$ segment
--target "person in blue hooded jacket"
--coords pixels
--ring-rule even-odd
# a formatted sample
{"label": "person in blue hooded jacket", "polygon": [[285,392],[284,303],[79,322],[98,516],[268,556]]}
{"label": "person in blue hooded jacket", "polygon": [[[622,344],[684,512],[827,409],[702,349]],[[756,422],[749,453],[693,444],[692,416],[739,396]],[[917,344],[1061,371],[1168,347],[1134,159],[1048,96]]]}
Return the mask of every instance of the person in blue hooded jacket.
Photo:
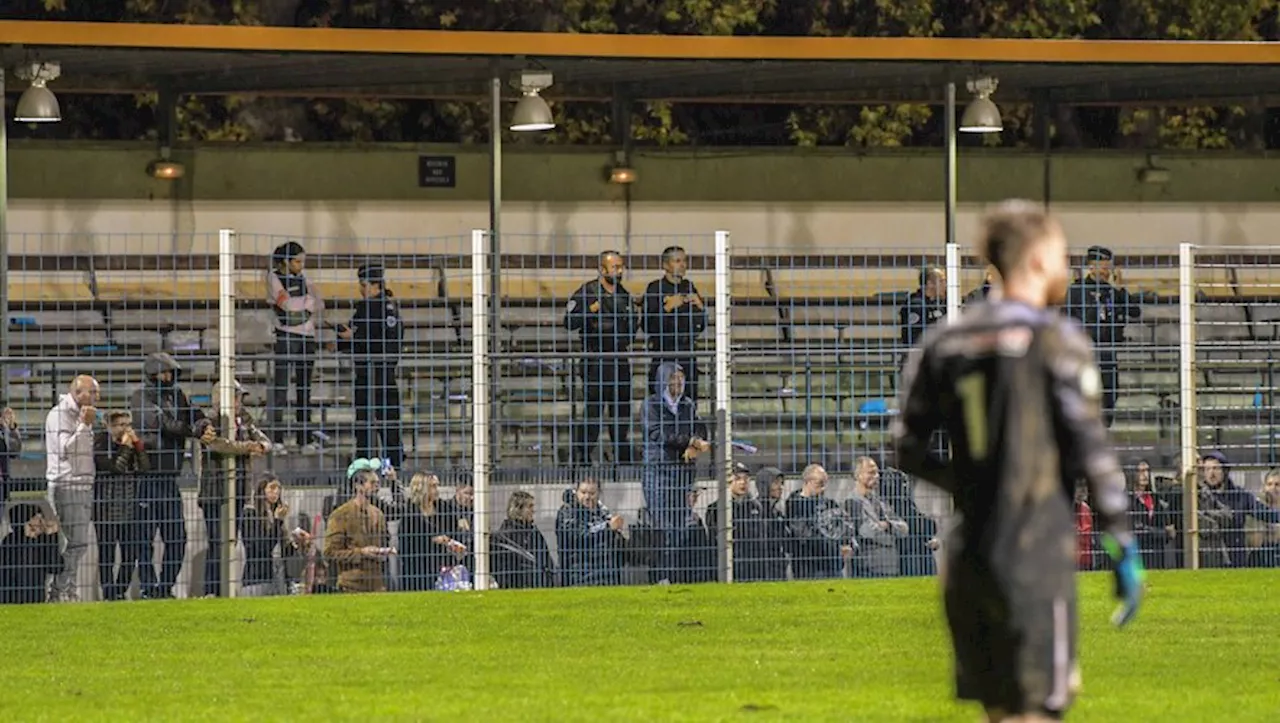
{"label": "person in blue hooded jacket", "polygon": [[710,450],[705,427],[697,418],[695,403],[685,395],[685,375],[681,365],[666,361],[658,367],[651,394],[647,397],[641,410],[641,424],[644,434],[642,489],[649,518],[658,532],[662,547],[654,577],[656,581],[673,580],[674,571],[682,566],[678,564],[681,533],[690,514],[689,493],[693,491],[696,457]]}
{"label": "person in blue hooded jacket", "polygon": [[1202,521],[1211,521],[1216,527],[1228,561],[1231,567],[1246,567],[1248,555],[1245,538],[1245,517],[1252,517],[1259,521],[1273,524],[1280,523],[1280,511],[1266,506],[1248,491],[1237,486],[1230,478],[1230,465],[1225,455],[1219,451],[1212,451],[1203,455],[1200,461],[1201,475],[1199,511]]}

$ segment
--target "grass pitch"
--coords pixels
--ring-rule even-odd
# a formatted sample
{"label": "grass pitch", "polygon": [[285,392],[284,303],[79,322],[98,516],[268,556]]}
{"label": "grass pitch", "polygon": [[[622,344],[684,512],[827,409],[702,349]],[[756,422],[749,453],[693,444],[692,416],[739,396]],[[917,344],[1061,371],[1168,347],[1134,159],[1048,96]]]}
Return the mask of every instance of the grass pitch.
{"label": "grass pitch", "polygon": [[[231,720],[622,721],[975,721],[979,711],[951,702],[950,655],[933,579],[751,585],[149,602],[0,608],[0,720]],[[1110,576],[1087,574],[1081,580],[1084,690],[1071,719],[1089,721],[1272,721],[1280,718],[1280,571],[1153,572],[1149,601],[1132,627],[1118,632],[1108,625]]]}

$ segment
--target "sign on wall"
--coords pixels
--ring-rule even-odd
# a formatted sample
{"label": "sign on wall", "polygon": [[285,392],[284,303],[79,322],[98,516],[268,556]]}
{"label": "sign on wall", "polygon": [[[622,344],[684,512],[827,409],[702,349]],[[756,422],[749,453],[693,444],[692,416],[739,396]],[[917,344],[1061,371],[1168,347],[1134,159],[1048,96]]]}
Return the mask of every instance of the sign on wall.
{"label": "sign on wall", "polygon": [[425,188],[456,188],[456,156],[419,156],[418,163],[418,174],[419,186]]}

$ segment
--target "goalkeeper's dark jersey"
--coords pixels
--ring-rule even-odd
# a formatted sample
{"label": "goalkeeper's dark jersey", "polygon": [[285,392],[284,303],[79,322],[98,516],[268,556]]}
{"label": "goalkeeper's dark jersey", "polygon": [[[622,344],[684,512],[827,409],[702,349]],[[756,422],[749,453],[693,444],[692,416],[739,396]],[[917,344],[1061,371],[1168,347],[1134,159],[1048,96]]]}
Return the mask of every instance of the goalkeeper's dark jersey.
{"label": "goalkeeper's dark jersey", "polygon": [[[1073,489],[1076,479],[1087,479],[1101,529],[1124,536],[1128,504],[1122,471],[1107,439],[1098,406],[1101,385],[1090,341],[1074,322],[1053,310],[1039,310],[1015,301],[983,302],[968,308],[954,324],[938,327],[925,337],[923,348],[913,353],[907,368],[899,417],[894,424],[899,468],[937,484],[953,494],[960,517],[951,558],[978,562],[1009,573],[1049,573],[1074,569],[1075,536]],[[951,459],[942,458],[930,447],[930,437],[936,428],[945,429],[951,441]]]}

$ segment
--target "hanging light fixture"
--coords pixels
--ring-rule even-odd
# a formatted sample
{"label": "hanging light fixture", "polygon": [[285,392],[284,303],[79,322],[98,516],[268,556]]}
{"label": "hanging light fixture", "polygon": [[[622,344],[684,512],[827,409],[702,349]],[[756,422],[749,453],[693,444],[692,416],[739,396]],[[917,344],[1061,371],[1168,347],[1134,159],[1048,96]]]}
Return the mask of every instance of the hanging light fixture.
{"label": "hanging light fixture", "polygon": [[56,63],[33,63],[16,69],[15,74],[20,79],[29,81],[31,85],[20,97],[15,110],[14,121],[24,123],[49,123],[61,121],[60,105],[54,93],[47,88],[47,84],[60,76],[60,65]]}
{"label": "hanging light fixture", "polygon": [[522,132],[543,131],[553,129],[556,125],[550,108],[546,101],[540,96],[540,92],[553,84],[553,73],[542,71],[521,71],[511,84],[520,90],[522,95],[515,108],[509,128],[513,131]]}
{"label": "hanging light fixture", "polygon": [[958,131],[970,133],[997,133],[1003,130],[1002,118],[999,109],[989,96],[995,92],[999,83],[993,76],[969,80],[967,84],[968,90],[976,96],[967,106],[958,127]]}

